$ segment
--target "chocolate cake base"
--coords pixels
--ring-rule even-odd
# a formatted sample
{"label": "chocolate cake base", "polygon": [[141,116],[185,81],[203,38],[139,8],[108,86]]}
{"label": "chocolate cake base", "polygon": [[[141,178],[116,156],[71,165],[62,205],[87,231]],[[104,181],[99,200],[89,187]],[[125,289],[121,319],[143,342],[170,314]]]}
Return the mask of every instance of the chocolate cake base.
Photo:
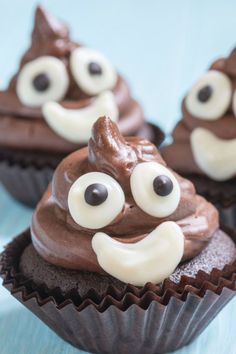
{"label": "chocolate cake base", "polygon": [[[69,154],[67,153],[51,153],[36,151],[29,151],[19,150],[2,147],[0,147],[0,181],[9,193],[17,200],[31,207],[35,207],[41,198],[51,179],[55,169],[61,160]],[[164,138],[163,132],[156,126],[149,123],[146,123],[139,132],[138,135],[153,142],[156,146],[160,146]]]}
{"label": "chocolate cake base", "polygon": [[[77,271],[60,268],[50,264],[41,258],[35,250],[31,243],[24,251],[21,257],[19,268],[21,273],[28,279],[30,278],[37,286],[43,284],[50,290],[60,287],[61,292],[65,295],[72,290],[77,290],[79,295],[83,298],[92,288],[100,295],[104,294],[110,285],[121,291],[125,289],[126,285],[113,277],[108,275],[101,275],[96,273]],[[201,270],[209,274],[213,268],[222,269],[225,265],[233,262],[236,258],[236,248],[232,239],[220,230],[216,232],[208,246],[196,257],[190,261],[180,265],[170,277],[171,280],[178,283],[183,275],[191,277],[195,277],[199,270]]]}
{"label": "chocolate cake base", "polygon": [[76,289],[81,297],[85,296],[89,290],[94,289],[100,295],[104,294],[109,286],[115,286],[119,290],[123,290],[127,285],[108,275],[102,275],[95,273],[70,270],[54,266],[42,259],[38,254],[31,243],[24,251],[20,260],[19,269],[25,278],[30,279],[38,286],[44,284],[50,290],[60,288],[62,294],[65,295],[71,291]]}

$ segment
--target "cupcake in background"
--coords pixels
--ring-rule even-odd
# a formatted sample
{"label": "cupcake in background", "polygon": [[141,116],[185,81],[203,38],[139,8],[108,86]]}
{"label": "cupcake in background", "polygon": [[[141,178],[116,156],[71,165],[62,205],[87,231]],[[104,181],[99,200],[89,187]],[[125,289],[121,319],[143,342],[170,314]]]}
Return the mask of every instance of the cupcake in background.
{"label": "cupcake in background", "polygon": [[182,111],[183,117],[177,124],[172,133],[173,141],[169,146],[165,146],[162,150],[163,157],[172,168],[188,178],[194,183],[198,193],[204,196],[219,208],[223,222],[234,227],[236,226],[236,110],[236,49],[234,49],[228,57],[219,59],[214,62],[209,69],[191,88],[183,100],[182,105]]}
{"label": "cupcake in background", "polygon": [[117,125],[108,118],[102,117],[95,124],[87,148],[83,148],[71,154],[60,163],[55,172],[52,181],[33,215],[31,229],[19,236],[7,246],[0,259],[0,272],[4,280],[4,284],[12,294],[64,339],[78,348],[95,353],[162,353],[172,351],[188,343],[206,327],[221,309],[236,294],[236,258],[235,235],[233,231],[225,232],[219,229],[218,213],[214,206],[196,193],[193,184],[168,168],[155,146],[146,140],[135,137],[124,138],[119,131]]}
{"label": "cupcake in background", "polygon": [[108,115],[117,122],[121,131],[125,135],[138,135],[148,138],[158,145],[164,139],[161,131],[156,127],[145,122],[143,112],[139,103],[132,98],[126,81],[116,70],[111,63],[103,54],[75,42],[70,39],[68,27],[45,12],[43,8],[39,6],[36,10],[32,35],[31,46],[22,57],[18,71],[11,81],[8,88],[0,93],[0,180],[11,194],[19,200],[33,206],[39,199],[46,188],[54,169],[62,158],[79,147],[86,145],[90,136],[92,126],[98,116]]}

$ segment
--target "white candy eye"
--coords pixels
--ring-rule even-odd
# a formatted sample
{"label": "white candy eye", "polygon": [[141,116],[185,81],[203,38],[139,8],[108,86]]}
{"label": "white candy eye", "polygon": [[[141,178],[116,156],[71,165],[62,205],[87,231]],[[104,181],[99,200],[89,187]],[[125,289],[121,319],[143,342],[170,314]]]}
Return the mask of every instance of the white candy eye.
{"label": "white candy eye", "polygon": [[26,64],[22,69],[19,74],[16,87],[16,91],[19,98],[22,103],[28,106],[40,106],[46,102],[51,101],[60,101],[65,95],[69,84],[69,80],[67,72],[65,66],[62,61],[55,57],[47,56],[42,56]]}
{"label": "white candy eye", "polygon": [[229,106],[231,99],[232,92],[230,79],[224,74],[218,71],[210,70],[195,83],[191,90],[188,94],[186,98],[186,107],[189,112],[194,116],[201,119],[208,120],[217,120],[225,113]]}
{"label": "white candy eye", "polygon": [[148,214],[155,217],[166,217],[172,214],[176,209],[180,200],[180,187],[174,175],[164,166],[156,162],[145,162],[137,165],[133,170],[130,181],[131,189],[136,204],[144,211]]}
{"label": "white candy eye", "polygon": [[68,204],[70,213],[75,222],[84,228],[97,229],[107,226],[117,217],[122,210],[125,202],[124,192],[118,182],[108,175],[100,172],[90,172],[78,178],[71,187],[68,196]]}
{"label": "white candy eye", "polygon": [[73,51],[70,60],[71,70],[76,81],[79,86],[86,94],[91,95],[96,95],[106,90],[112,89],[115,85],[117,80],[117,76],[116,72],[112,66],[108,59],[98,52],[87,48],[78,48]]}

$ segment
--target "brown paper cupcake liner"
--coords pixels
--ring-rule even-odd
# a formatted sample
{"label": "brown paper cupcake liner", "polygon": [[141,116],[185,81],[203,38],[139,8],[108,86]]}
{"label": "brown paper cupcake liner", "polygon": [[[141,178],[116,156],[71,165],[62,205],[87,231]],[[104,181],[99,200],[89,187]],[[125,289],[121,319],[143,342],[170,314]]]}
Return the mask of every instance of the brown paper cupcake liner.
{"label": "brown paper cupcake liner", "polygon": [[[215,205],[219,211],[220,215],[220,219],[222,222],[223,223],[234,229],[236,229],[236,199],[234,204],[233,202],[230,206],[225,206],[220,203],[215,203]],[[235,186],[236,188],[236,185]]]}
{"label": "brown paper cupcake liner", "polygon": [[[64,154],[58,154],[52,155],[44,153],[28,152],[0,148],[0,181],[9,193],[17,200],[31,207],[35,207],[41,198],[51,180],[54,171],[57,165],[65,156]],[[160,128],[154,125],[148,123],[143,128],[145,132],[146,128],[152,135],[156,146],[160,145],[164,139],[164,135]]]}
{"label": "brown paper cupcake liner", "polygon": [[223,224],[227,225],[232,228],[236,228],[236,178],[224,182],[220,182],[214,181],[205,176],[194,174],[184,176],[191,180],[194,184],[198,193],[199,194],[204,196],[205,198],[216,206],[220,213],[220,219]]}
{"label": "brown paper cupcake liner", "polygon": [[21,202],[33,208],[41,198],[51,180],[54,171],[52,167],[47,166],[40,168],[38,168],[32,164],[28,166],[24,166],[18,163],[12,164],[7,161],[0,161],[0,180],[3,185],[8,192],[16,199]]}
{"label": "brown paper cupcake liner", "polygon": [[[94,288],[90,290],[87,295],[81,298],[75,289],[64,297],[59,288],[49,291],[45,285],[36,286],[30,279],[26,279],[19,271],[18,265],[22,252],[30,242],[30,232],[26,231],[10,243],[2,254],[0,260],[0,274],[3,279],[3,284],[12,294],[16,298],[36,315],[62,338],[78,348],[95,353],[135,353],[139,354],[164,353],[175,350],[189,343],[202,332],[218,313],[232,298],[236,293],[236,261],[230,265],[226,265],[222,271],[215,269],[209,274],[200,271],[195,278],[182,277],[179,284],[174,283],[167,279],[159,286],[149,283],[144,287],[140,289],[128,284],[124,291],[118,291],[110,286],[103,295],[99,297]],[[232,238],[236,243],[236,232],[223,228]]]}
{"label": "brown paper cupcake liner", "polygon": [[220,182],[212,180],[208,177],[195,174],[187,174],[186,178],[190,179],[194,184],[198,193],[205,196],[210,202],[215,203],[220,203],[223,207],[228,207],[236,202],[236,178],[230,179],[232,180]]}
{"label": "brown paper cupcake liner", "polygon": [[151,141],[155,146],[160,147],[160,146],[163,142],[165,138],[165,135],[161,129],[156,125],[149,122],[146,122],[146,123],[141,130],[139,136],[142,137],[143,137]]}

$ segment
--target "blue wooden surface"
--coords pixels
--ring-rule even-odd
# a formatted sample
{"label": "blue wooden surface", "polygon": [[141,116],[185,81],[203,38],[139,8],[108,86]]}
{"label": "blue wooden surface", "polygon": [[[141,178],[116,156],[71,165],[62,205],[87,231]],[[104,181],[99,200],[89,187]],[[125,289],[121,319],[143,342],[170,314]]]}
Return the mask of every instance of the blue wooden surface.
{"label": "blue wooden surface", "polygon": [[[236,1],[198,0],[161,1],[157,0],[117,0],[112,2],[108,0],[87,0],[45,1],[48,9],[71,23],[73,38],[79,38],[88,45],[103,50],[129,79],[136,95],[143,103],[148,116],[153,117],[168,133],[179,116],[181,98],[188,87],[209,64],[213,58],[226,54],[236,43],[235,21]],[[0,285],[0,354],[73,354],[79,352],[62,341],[49,329],[19,304]],[[1,47],[0,64],[0,83],[3,88],[17,66],[17,62],[29,41],[30,22],[36,2],[32,0],[15,0],[11,2],[0,0],[0,43]],[[191,345],[177,352],[179,354],[236,354],[236,299],[234,299],[217,317],[203,334]],[[15,235],[24,229],[30,222],[32,211],[12,200],[0,186],[0,249]]]}

